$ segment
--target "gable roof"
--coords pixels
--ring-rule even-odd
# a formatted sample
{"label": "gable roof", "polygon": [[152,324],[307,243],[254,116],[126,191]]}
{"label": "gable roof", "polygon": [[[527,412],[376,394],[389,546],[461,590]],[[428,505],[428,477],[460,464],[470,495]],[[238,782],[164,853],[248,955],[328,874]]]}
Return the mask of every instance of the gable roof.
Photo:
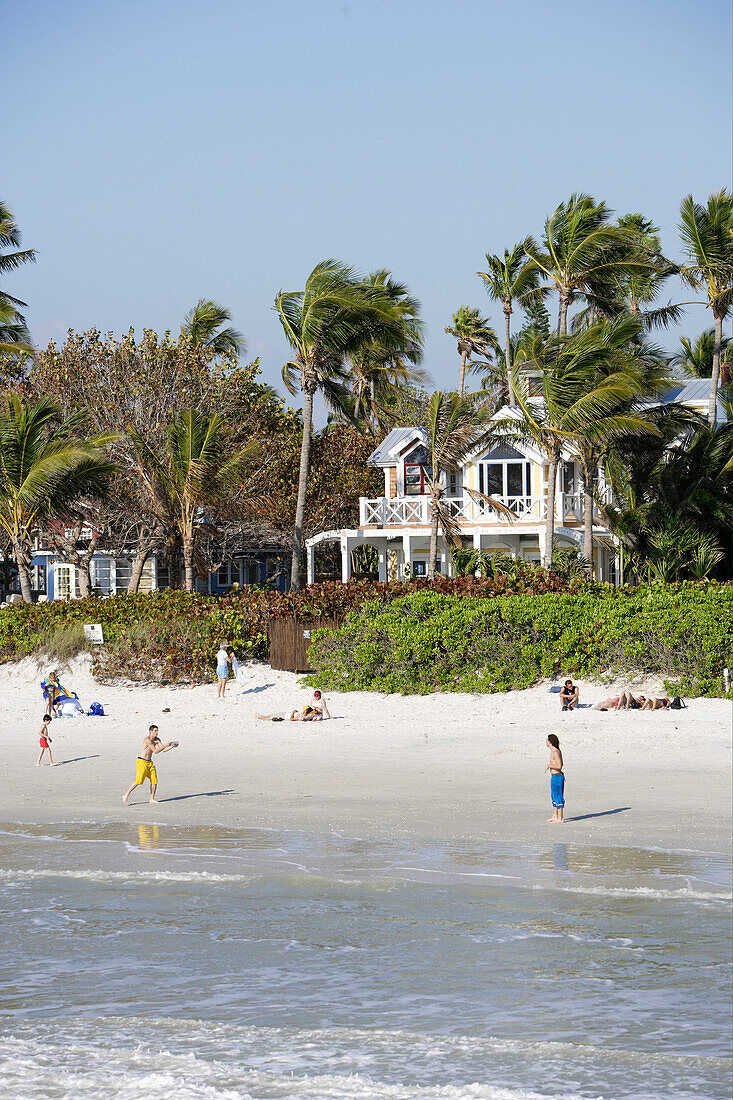
{"label": "gable roof", "polygon": [[413,426],[407,426],[392,429],[385,438],[375,449],[367,460],[370,464],[383,467],[394,465],[402,451],[413,441],[419,441],[425,443],[427,439],[427,433],[424,428]]}

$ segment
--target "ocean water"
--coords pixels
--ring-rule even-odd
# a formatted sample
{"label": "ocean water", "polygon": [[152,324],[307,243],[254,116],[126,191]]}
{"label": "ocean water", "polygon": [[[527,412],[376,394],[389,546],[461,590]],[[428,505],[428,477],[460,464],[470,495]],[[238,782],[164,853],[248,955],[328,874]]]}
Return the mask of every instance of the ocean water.
{"label": "ocean water", "polygon": [[560,839],[534,845],[395,842],[255,830],[77,823],[38,827],[10,824],[0,827],[0,1094],[4,1100],[312,1100],[585,1098],[729,1098],[731,1089],[731,882],[729,862],[714,853],[578,846]]}

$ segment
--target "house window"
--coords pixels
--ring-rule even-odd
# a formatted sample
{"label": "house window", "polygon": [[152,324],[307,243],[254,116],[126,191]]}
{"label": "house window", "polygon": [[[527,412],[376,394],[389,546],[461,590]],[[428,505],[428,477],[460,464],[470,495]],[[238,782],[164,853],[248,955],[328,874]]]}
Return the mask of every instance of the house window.
{"label": "house window", "polygon": [[531,463],[519,452],[508,446],[494,449],[486,458],[479,463],[479,491],[489,496],[502,497],[525,497],[531,495]]}
{"label": "house window", "polygon": [[562,492],[571,495],[575,493],[575,468],[573,463],[562,463]]}
{"label": "house window", "polygon": [[225,563],[219,567],[217,574],[217,584],[220,586],[225,586],[229,585],[229,563]]}
{"label": "house window", "polygon": [[428,471],[429,456],[425,447],[421,445],[414,449],[405,459],[405,495],[424,495],[426,491],[426,475]]}

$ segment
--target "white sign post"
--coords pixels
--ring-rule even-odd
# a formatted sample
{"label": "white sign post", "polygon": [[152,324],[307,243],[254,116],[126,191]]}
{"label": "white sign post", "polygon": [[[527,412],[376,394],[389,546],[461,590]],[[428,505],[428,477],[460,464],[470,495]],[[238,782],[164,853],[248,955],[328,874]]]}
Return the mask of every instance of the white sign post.
{"label": "white sign post", "polygon": [[84,631],[86,639],[93,644],[98,645],[104,644],[102,625],[100,624],[84,624]]}

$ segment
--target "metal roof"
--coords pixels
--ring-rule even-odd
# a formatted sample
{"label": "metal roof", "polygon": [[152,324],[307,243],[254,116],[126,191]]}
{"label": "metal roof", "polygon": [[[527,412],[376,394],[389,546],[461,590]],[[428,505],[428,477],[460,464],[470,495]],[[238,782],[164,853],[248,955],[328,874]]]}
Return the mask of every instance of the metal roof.
{"label": "metal roof", "polygon": [[418,438],[424,442],[428,436],[423,428],[415,426],[407,426],[392,429],[385,438],[376,448],[368,458],[368,462],[373,465],[382,466],[394,464],[395,454],[414,439]]}

